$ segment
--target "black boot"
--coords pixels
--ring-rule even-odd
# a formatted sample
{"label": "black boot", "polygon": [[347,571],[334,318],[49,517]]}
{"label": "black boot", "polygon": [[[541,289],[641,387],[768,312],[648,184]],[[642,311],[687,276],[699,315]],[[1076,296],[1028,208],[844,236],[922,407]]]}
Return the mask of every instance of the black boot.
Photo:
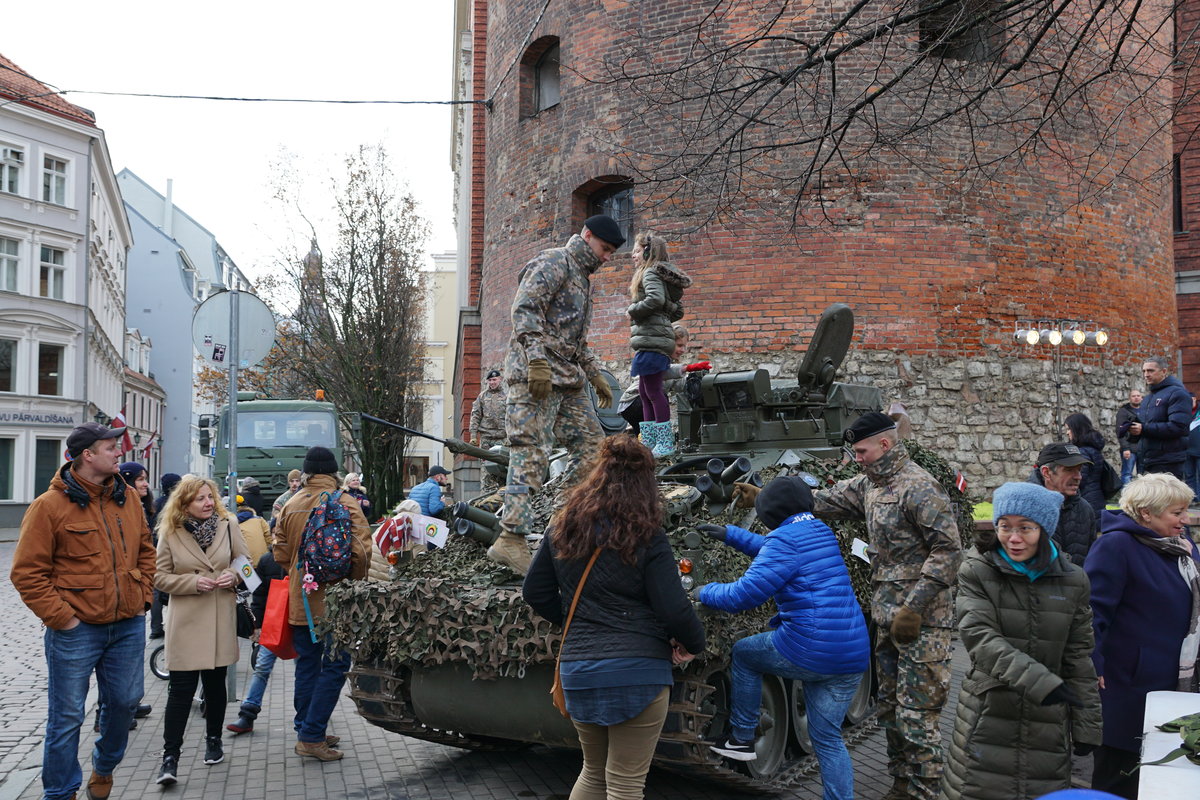
{"label": "black boot", "polygon": [[222,762],[224,757],[222,742],[220,736],[213,736],[211,737],[206,737],[206,746],[205,750],[204,763],[208,765],[213,765]]}
{"label": "black boot", "polygon": [[253,731],[255,719],[241,712],[235,722],[230,723],[226,725],[226,729],[236,734],[241,734]]}
{"label": "black boot", "polygon": [[141,719],[149,716],[152,711],[152,706],[149,704],[139,704],[135,707],[134,716],[135,719]]}
{"label": "black boot", "polygon": [[169,786],[177,783],[178,761],[178,755],[164,755],[161,768],[156,783],[163,786]]}

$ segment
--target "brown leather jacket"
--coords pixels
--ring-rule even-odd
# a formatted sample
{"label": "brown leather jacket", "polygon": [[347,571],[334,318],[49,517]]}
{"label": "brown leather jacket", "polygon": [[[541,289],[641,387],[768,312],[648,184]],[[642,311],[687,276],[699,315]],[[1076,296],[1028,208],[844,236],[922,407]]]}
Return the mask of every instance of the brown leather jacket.
{"label": "brown leather jacket", "polygon": [[[272,550],[276,562],[287,569],[290,578],[288,615],[290,625],[307,626],[302,590],[303,574],[296,567],[296,554],[311,510],[324,500],[323,492],[333,493],[340,488],[334,475],[310,475],[306,482],[284,506],[276,526],[276,538]],[[338,501],[350,511],[353,528],[350,579],[361,579],[367,576],[371,561],[373,547],[370,527],[356,499],[347,492],[343,492]],[[325,612],[325,583],[307,596],[314,621],[322,620]]]}
{"label": "brown leather jacket", "polygon": [[[155,551],[142,507],[134,491],[122,483],[119,491],[113,482],[123,480],[117,475],[101,486],[83,480],[65,464],[53,478],[49,489],[32,502],[23,519],[9,577],[25,603],[50,629],[65,629],[73,616],[90,624],[107,624],[142,614],[149,606],[155,570]],[[68,496],[68,487],[84,500],[83,506]],[[115,496],[124,492],[124,503],[119,505]]]}

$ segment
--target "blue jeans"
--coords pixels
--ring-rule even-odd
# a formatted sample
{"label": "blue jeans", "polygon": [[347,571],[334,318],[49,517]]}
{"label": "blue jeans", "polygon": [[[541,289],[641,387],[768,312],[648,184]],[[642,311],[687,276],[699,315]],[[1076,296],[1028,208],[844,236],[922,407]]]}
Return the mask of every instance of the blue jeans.
{"label": "blue jeans", "polygon": [[144,694],[144,667],[145,625],[144,616],[140,615],[113,623],[95,625],[82,622],[71,630],[60,631],[47,628],[44,637],[48,676],[48,716],[44,744],[42,777],[45,800],[67,800],[81,787],[82,773],[78,758],[80,728],[84,720],[86,699],[92,672],[96,674],[100,703],[104,709],[101,720],[101,732],[95,743],[92,754],[93,769],[98,774],[111,775],[124,756],[134,709]]}
{"label": "blue jeans", "polygon": [[258,714],[261,710],[263,696],[277,659],[276,655],[266,647],[260,646],[255,660],[254,671],[245,696],[240,708],[240,714],[246,716],[252,720],[256,719]]}
{"label": "blue jeans", "polygon": [[1192,488],[1197,498],[1200,498],[1200,467],[1200,457],[1189,455],[1185,463],[1188,487]]}
{"label": "blue jeans", "polygon": [[313,743],[325,741],[327,725],[340,696],[351,661],[349,653],[333,649],[329,636],[313,644],[308,627],[292,625],[294,647],[297,653],[294,682],[294,703],[295,713],[294,724],[299,742]]}
{"label": "blue jeans", "polygon": [[740,639],[733,647],[731,676],[732,680],[731,724],[734,735],[741,741],[753,741],[758,721],[762,687],[762,674],[769,674],[801,682],[807,714],[808,730],[820,767],[824,800],[853,800],[853,770],[850,757],[841,734],[842,723],[862,677],[861,673],[842,675],[823,675],[798,668],[773,646],[771,631]]}
{"label": "blue jeans", "polygon": [[1136,468],[1137,457],[1135,453],[1131,451],[1131,456],[1127,459],[1122,458],[1121,477],[1122,486],[1126,485],[1132,480],[1134,472]]}

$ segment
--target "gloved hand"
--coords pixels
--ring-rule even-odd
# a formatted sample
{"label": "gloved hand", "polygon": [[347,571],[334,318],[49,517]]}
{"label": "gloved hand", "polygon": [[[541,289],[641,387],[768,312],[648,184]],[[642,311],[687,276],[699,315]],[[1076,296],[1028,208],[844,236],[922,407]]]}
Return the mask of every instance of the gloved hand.
{"label": "gloved hand", "polygon": [[596,393],[598,406],[602,408],[611,408],[613,404],[613,394],[611,388],[603,376],[599,374],[589,379]]}
{"label": "gloved hand", "polygon": [[696,530],[710,538],[720,542],[724,542],[726,538],[726,528],[724,525],[708,524],[701,524],[696,526]]}
{"label": "gloved hand", "polygon": [[916,640],[919,635],[922,618],[921,614],[905,606],[901,606],[898,610],[891,625],[890,631],[893,641],[899,644],[908,644]]}
{"label": "gloved hand", "polygon": [[749,483],[735,482],[732,494],[732,500],[735,506],[740,509],[750,509],[754,508],[756,499],[761,488]]}
{"label": "gloved hand", "polygon": [[1080,742],[1076,742],[1073,746],[1073,751],[1074,755],[1082,757],[1089,755],[1096,749],[1096,745]]}
{"label": "gloved hand", "polygon": [[705,360],[686,365],[683,372],[688,373],[700,371],[712,371],[712,365],[710,361]]}
{"label": "gloved hand", "polygon": [[542,358],[535,358],[528,361],[527,384],[532,398],[537,401],[542,400],[549,396],[552,386],[551,370],[548,361]]}
{"label": "gloved hand", "polygon": [[1045,706],[1064,703],[1077,708],[1082,708],[1083,704],[1063,683],[1057,686],[1041,701],[1040,705]]}

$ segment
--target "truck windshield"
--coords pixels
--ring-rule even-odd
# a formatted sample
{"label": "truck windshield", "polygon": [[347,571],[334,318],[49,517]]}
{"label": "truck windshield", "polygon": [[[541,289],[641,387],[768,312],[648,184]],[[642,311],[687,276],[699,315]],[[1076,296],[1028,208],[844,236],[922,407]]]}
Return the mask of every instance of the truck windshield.
{"label": "truck windshield", "polygon": [[307,448],[313,446],[336,447],[334,415],[327,411],[240,411],[237,420],[239,448],[261,448],[265,449],[287,447]]}

